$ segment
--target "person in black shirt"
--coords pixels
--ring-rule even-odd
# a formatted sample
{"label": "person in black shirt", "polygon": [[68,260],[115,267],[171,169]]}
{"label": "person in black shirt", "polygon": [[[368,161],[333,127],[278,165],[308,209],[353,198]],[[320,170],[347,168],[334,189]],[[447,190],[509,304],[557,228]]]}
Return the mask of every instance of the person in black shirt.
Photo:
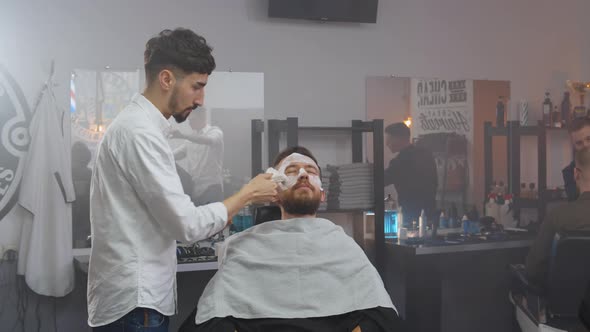
{"label": "person in black shirt", "polygon": [[555,234],[564,231],[590,231],[590,220],[588,216],[590,212],[590,148],[584,148],[576,151],[574,172],[575,182],[580,193],[577,200],[557,207],[549,212],[541,225],[540,229],[526,259],[525,270],[525,277],[533,284],[542,286],[546,283],[552,245]]}
{"label": "person in black shirt", "polygon": [[[574,150],[579,151],[587,147],[590,147],[590,117],[584,117],[582,118],[577,118],[573,120],[568,129]],[[575,163],[572,161],[569,165],[562,170],[565,191],[567,195],[568,201],[576,201],[579,195],[574,177],[574,171]]]}
{"label": "person in black shirt", "polygon": [[436,165],[432,153],[426,149],[413,145],[410,141],[410,129],[403,123],[395,123],[385,127],[385,139],[386,145],[391,152],[398,155],[391,160],[388,167],[385,170],[385,186],[392,184],[394,185],[398,194],[398,204],[402,207],[405,227],[409,226],[413,221],[417,221],[422,210],[424,210],[429,220],[433,220],[436,206],[436,192],[438,184]]}

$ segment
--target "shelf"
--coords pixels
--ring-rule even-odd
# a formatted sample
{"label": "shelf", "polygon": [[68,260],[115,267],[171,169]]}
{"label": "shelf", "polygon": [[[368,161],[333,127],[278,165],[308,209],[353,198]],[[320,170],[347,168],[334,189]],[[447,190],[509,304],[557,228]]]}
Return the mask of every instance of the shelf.
{"label": "shelf", "polygon": [[374,208],[364,208],[360,209],[336,209],[322,210],[318,210],[317,213],[361,213],[368,212],[372,210],[374,210]]}
{"label": "shelf", "polygon": [[[506,126],[504,127],[489,127],[488,136],[507,136],[512,133],[516,134],[520,136],[538,136],[540,132],[540,127],[536,126],[514,126],[512,127]],[[555,130],[565,130],[562,128],[550,128],[548,127],[544,129],[551,130],[551,129]]]}
{"label": "shelf", "polygon": [[515,200],[515,204],[519,206],[521,208],[538,208],[541,201],[537,199],[524,198],[520,198]]}
{"label": "shelf", "polygon": [[177,272],[185,272],[200,271],[213,270],[217,270],[218,266],[218,262],[216,261],[208,261],[206,262],[181,263],[177,264]]}
{"label": "shelf", "polygon": [[521,198],[523,199],[516,199],[515,202],[520,208],[537,208],[543,205],[544,204],[555,202],[567,202],[567,198],[545,198],[541,200],[539,199]]}
{"label": "shelf", "polygon": [[566,198],[547,198],[544,200],[546,203],[559,202],[566,202],[569,200]]}
{"label": "shelf", "polygon": [[507,128],[508,127],[490,127],[488,133],[489,136],[507,136],[508,131]]}
{"label": "shelf", "polygon": [[513,128],[517,130],[518,130],[520,135],[523,136],[537,136],[539,133],[539,127],[535,126],[525,126],[523,127],[519,127]]}
{"label": "shelf", "polygon": [[562,131],[566,132],[569,130],[565,127],[558,128],[556,127],[550,127],[528,126],[522,126],[510,127],[504,126],[506,127],[489,127],[488,136],[507,136],[510,131],[516,132],[521,136],[536,136],[540,134],[540,129],[544,129],[546,131]]}
{"label": "shelf", "polygon": [[308,127],[301,127],[297,128],[300,130],[319,131],[344,131],[349,132],[353,131],[353,128],[351,127],[331,127],[315,126],[312,126]]}
{"label": "shelf", "polygon": [[[179,263],[177,265],[177,272],[186,272],[197,271],[212,270],[216,270],[218,266],[218,261],[207,261],[205,262]],[[89,262],[89,254],[90,248],[88,248],[88,254],[82,253],[78,253],[74,252],[74,263],[76,268],[85,274],[89,273],[88,272]]]}
{"label": "shelf", "polygon": [[555,131],[566,131],[567,133],[568,129],[569,128],[563,127],[559,128],[555,127],[545,127],[546,130]]}
{"label": "shelf", "polygon": [[[567,133],[567,128],[545,127],[543,121],[538,121],[532,126],[519,126],[519,123],[515,121],[508,122],[506,126],[498,128],[492,126],[492,122],[484,122],[484,187],[491,186],[493,174],[493,136],[503,136],[507,137],[507,159],[510,179],[509,188],[516,188],[520,185],[521,175],[520,163],[521,157],[521,143],[520,139],[524,136],[531,136],[536,137],[537,143],[537,187],[540,190],[546,190],[547,184],[547,141],[554,135],[551,133]],[[537,199],[515,199],[514,208],[515,216],[519,217],[521,208],[538,210],[539,219],[543,219],[546,213],[546,205],[551,202],[560,202],[565,200],[559,197],[548,199],[541,191],[541,196]]]}

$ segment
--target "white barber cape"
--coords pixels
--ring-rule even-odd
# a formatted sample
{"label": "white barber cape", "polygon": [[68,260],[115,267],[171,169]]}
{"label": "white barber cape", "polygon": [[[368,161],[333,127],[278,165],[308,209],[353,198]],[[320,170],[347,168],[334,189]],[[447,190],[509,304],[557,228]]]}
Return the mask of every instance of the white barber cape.
{"label": "white barber cape", "polygon": [[29,130],[31,140],[25,161],[18,203],[31,213],[23,222],[20,245],[18,267],[18,274],[24,275],[27,285],[35,292],[42,295],[59,297],[66,296],[74,287],[74,275],[72,241],[71,203],[75,198],[71,174],[70,150],[68,142],[65,137],[69,134],[69,128],[66,123],[70,119],[57,107],[53,91],[48,87],[32,119]]}
{"label": "white barber cape", "polygon": [[331,316],[374,307],[386,307],[395,309],[379,275],[362,250],[340,227],[325,219],[317,218],[298,218],[263,223],[226,239],[218,271],[206,287],[198,303],[196,318],[197,325],[216,317],[231,316],[244,319],[269,318],[303,318]]}

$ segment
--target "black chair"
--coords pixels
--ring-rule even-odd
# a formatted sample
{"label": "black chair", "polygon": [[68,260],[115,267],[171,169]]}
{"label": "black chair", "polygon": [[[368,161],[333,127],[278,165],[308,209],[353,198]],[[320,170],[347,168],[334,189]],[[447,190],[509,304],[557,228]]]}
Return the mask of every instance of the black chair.
{"label": "black chair", "polygon": [[518,283],[518,291],[514,291],[511,295],[511,299],[515,305],[517,320],[523,331],[535,331],[556,330],[571,331],[580,328],[579,311],[587,284],[590,279],[590,231],[562,232],[555,235],[550,256],[550,261],[545,285],[536,285],[527,280],[522,265],[511,265],[512,271]]}
{"label": "black chair", "polygon": [[253,216],[254,218],[254,224],[257,225],[268,221],[279,220],[281,219],[281,211],[279,206],[273,205],[267,206],[262,206],[255,208]]}
{"label": "black chair", "polygon": [[590,331],[590,283],[589,281],[586,291],[584,299],[580,306],[579,313],[579,317],[586,329]]}

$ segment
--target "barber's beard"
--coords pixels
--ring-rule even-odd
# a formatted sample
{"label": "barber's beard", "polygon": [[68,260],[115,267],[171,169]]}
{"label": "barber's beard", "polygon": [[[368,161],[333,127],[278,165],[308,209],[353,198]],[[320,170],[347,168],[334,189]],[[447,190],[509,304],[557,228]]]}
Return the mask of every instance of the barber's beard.
{"label": "barber's beard", "polygon": [[320,199],[313,196],[295,197],[292,196],[282,200],[281,204],[284,210],[288,213],[292,215],[311,215],[316,213],[319,208],[320,204]]}
{"label": "barber's beard", "polygon": [[173,115],[174,118],[177,123],[181,123],[185,121],[188,117],[190,114],[189,112],[185,111],[186,112],[178,113]]}
{"label": "barber's beard", "polygon": [[168,107],[169,111],[173,112],[172,117],[173,115],[173,117],[177,123],[181,123],[185,121],[188,117],[191,114],[185,110],[179,113],[175,113],[177,112],[178,104],[178,88],[174,87],[169,100]]}

